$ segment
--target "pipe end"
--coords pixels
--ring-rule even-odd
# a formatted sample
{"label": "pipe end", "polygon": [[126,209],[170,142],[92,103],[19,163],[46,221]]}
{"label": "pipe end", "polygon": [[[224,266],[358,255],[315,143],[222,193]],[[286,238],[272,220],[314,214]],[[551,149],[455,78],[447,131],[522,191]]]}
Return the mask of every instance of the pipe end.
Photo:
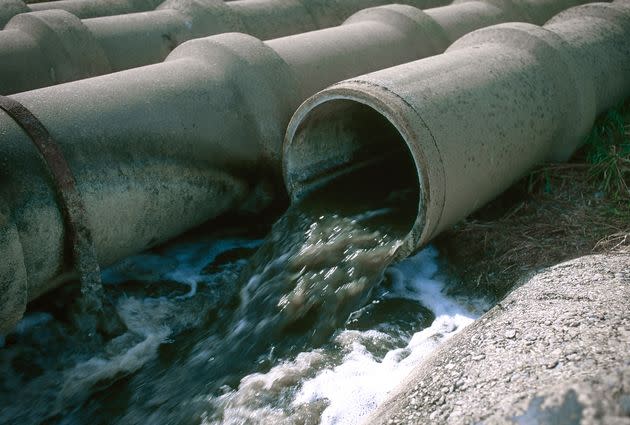
{"label": "pipe end", "polygon": [[[366,172],[377,173],[377,179],[365,179],[385,186],[385,192],[395,196],[399,192],[405,192],[405,202],[412,204],[411,208],[402,208],[405,216],[396,216],[402,223],[397,223],[405,232],[397,257],[403,258],[428,241],[436,228],[443,202],[443,178],[440,174],[441,162],[430,133],[417,116],[415,111],[398,96],[382,87],[369,84],[365,81],[351,80],[338,84],[315,95],[302,104],[291,119],[286,135],[283,150],[283,171],[287,190],[292,200],[296,201],[333,181],[356,178],[357,173]],[[436,161],[437,167],[427,167],[428,162]],[[415,119],[408,120],[410,113]]]}

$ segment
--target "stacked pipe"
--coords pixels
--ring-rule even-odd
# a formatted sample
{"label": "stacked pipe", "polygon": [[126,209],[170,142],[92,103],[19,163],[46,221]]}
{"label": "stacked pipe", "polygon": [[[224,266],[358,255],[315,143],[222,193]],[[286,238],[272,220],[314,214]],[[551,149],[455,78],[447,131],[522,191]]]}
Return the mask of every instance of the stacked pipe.
{"label": "stacked pipe", "polygon": [[585,138],[597,115],[630,96],[630,0],[617,0],[613,3],[595,3],[570,9],[556,16],[543,27],[521,23],[503,24],[479,30],[462,37],[442,55],[398,66],[338,83],[307,100],[296,112],[288,128],[283,160],[285,180],[292,197],[297,198],[327,178],[332,170],[348,169],[366,160],[398,152],[401,167],[413,167],[417,176],[418,206],[415,221],[400,255],[405,255],[423,245],[440,232],[499,194],[538,163],[547,160],[566,160]]}
{"label": "stacked pipe", "polygon": [[[423,11],[409,6],[389,5],[359,12],[341,26],[264,42],[243,34],[227,34],[190,41],[177,48],[163,63],[11,96],[28,108],[47,128],[63,150],[84,201],[100,263],[105,265],[164,241],[211,218],[231,210],[260,208],[280,174],[282,138],[292,113],[304,99],[332,83],[367,72],[442,52],[454,39],[466,31],[510,18],[496,3],[469,2]],[[26,303],[73,276],[64,272],[64,227],[51,182],[33,146],[17,124],[4,113],[0,113],[0,257],[0,329],[7,330],[22,316]],[[536,11],[538,16],[555,12],[556,5],[522,1],[520,7]],[[519,9],[508,1],[513,13]]]}
{"label": "stacked pipe", "polygon": [[[178,45],[191,39],[233,31],[243,32],[262,39],[269,39],[339,25],[351,14],[363,8],[391,3],[391,0],[244,0],[225,3],[221,0],[167,0],[154,11],[81,20],[76,16],[64,10],[49,10],[19,15],[13,18],[0,33],[0,94],[10,94],[160,62]],[[399,2],[418,7],[430,7],[445,4],[447,0],[400,0]],[[83,6],[87,0],[61,0],[79,2]],[[109,0],[98,0],[105,4],[110,4]]]}
{"label": "stacked pipe", "polygon": [[145,11],[155,9],[164,0],[65,0],[34,2],[19,0],[0,0],[0,29],[16,14],[57,9],[64,10],[80,18],[89,18],[115,15]]}
{"label": "stacked pipe", "polygon": [[153,10],[165,0],[54,0],[50,1],[46,0],[0,0],[0,29],[9,21],[9,19],[17,14],[38,11],[58,9],[67,11],[80,18],[90,18],[104,16],[109,16]]}
{"label": "stacked pipe", "polygon": [[80,18],[89,18],[118,15],[152,10],[159,6],[164,0],[55,0],[51,1],[41,0],[0,0],[0,29],[15,15],[22,13],[50,10],[65,10]]}

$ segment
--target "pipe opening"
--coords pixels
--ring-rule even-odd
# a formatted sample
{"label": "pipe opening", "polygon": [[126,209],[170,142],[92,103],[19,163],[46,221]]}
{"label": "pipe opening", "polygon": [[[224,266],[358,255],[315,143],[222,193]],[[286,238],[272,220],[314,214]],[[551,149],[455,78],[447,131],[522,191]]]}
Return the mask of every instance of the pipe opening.
{"label": "pipe opening", "polygon": [[368,210],[395,205],[397,212],[395,216],[397,229],[405,235],[411,231],[417,218],[420,196],[420,187],[415,163],[404,137],[385,115],[372,107],[354,100],[336,98],[327,100],[310,108],[299,110],[289,128],[284,154],[285,181],[293,202],[308,198],[323,205],[338,205],[351,204]]}

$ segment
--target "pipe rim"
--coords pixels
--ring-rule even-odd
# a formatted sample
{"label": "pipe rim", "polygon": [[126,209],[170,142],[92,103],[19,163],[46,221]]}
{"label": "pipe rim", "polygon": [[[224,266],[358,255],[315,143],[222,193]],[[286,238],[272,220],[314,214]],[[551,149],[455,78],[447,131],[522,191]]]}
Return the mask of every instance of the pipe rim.
{"label": "pipe rim", "polygon": [[[406,149],[414,169],[418,201],[414,221],[409,231],[404,237],[400,248],[397,253],[397,259],[403,259],[427,243],[435,233],[444,204],[444,171],[440,154],[432,134],[416,110],[400,96],[384,86],[361,80],[347,80],[320,92],[303,102],[293,115],[288,125],[283,146],[282,169],[285,187],[292,201],[298,199],[307,191],[300,187],[300,182],[295,178],[291,165],[296,136],[301,127],[317,109],[323,107],[332,102],[345,101],[352,102],[368,107],[394,127]],[[426,138],[426,144],[434,145],[436,152],[428,152],[418,148],[420,138]],[[439,176],[429,174],[427,165],[433,161],[439,161],[437,168]],[[405,119],[410,116],[418,118],[412,122]],[[433,212],[428,216],[428,210],[433,206]]]}

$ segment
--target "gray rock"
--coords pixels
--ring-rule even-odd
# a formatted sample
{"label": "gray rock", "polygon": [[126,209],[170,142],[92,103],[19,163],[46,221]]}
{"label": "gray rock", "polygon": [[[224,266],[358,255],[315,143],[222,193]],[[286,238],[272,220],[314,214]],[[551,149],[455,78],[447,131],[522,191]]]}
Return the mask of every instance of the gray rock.
{"label": "gray rock", "polygon": [[[630,298],[630,277],[620,272],[629,268],[630,254],[584,257],[543,270],[510,294],[501,303],[502,307],[495,307],[466,329],[446,343],[414,371],[407,382],[367,420],[371,424],[391,423],[482,424],[630,424]],[[418,391],[418,398],[440,394],[446,402],[440,409],[426,404],[408,405],[408,388],[416,386],[420,382],[426,383]],[[534,339],[521,338],[509,339],[505,345],[491,344],[493,338],[506,336],[509,330],[514,330],[516,335],[536,335]],[[455,379],[443,369],[445,364],[452,364],[454,370],[464,371],[461,378]],[[445,395],[440,389],[452,386],[455,390]],[[467,356],[456,354],[471,352],[479,355]],[[486,357],[476,361],[481,352]],[[602,273],[608,268],[614,273]],[[581,326],[573,326],[577,320]]]}

